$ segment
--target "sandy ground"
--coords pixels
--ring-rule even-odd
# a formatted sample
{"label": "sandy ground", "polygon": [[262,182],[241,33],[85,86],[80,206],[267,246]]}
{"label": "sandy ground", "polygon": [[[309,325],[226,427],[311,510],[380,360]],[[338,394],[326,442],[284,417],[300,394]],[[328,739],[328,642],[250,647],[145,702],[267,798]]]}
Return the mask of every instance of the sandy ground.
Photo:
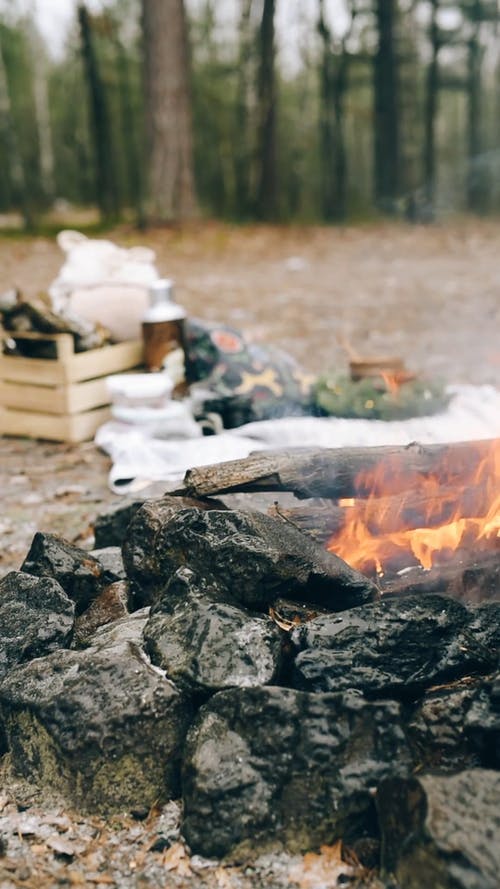
{"label": "sandy ground", "polygon": [[[109,236],[123,245],[146,244],[156,249],[160,271],[176,280],[178,297],[190,314],[235,325],[253,339],[284,347],[313,373],[346,367],[346,355],[340,341],[346,340],[362,354],[400,354],[417,373],[451,382],[500,383],[500,223],[467,221],[428,228],[382,225],[349,229],[242,228],[208,225],[184,231],[158,231],[142,234],[121,229]],[[245,870],[191,868],[191,877],[185,870],[182,851],[163,858],[147,849],[155,822],[142,827],[127,821],[115,828],[85,819],[67,821],[59,808],[35,801],[8,784],[0,794],[0,810],[10,826],[6,858],[0,848],[0,889],[16,886],[97,885],[149,886],[198,885],[208,884],[221,887],[290,885],[335,886],[334,878],[288,880],[290,863],[266,865],[245,877]],[[110,461],[90,443],[77,447],[18,439],[0,439],[0,574],[20,566],[36,529],[55,532],[82,545],[91,546],[93,518],[118,498],[109,492],[106,479]],[[54,240],[0,238],[0,291],[16,284],[28,298],[44,290],[57,272],[62,258]],[[16,812],[26,806],[34,818],[31,833],[16,825]],[[129,851],[116,863],[117,850],[125,845]]]}

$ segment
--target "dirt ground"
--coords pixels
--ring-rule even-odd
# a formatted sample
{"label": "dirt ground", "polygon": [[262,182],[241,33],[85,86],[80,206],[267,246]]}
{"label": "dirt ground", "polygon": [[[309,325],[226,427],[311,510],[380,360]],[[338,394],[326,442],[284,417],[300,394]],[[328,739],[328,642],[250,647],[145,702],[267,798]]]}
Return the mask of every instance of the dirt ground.
{"label": "dirt ground", "polygon": [[[383,225],[349,228],[236,228],[212,223],[183,231],[165,230],[143,233],[122,229],[107,236],[124,246],[143,244],[155,248],[160,272],[176,280],[178,297],[191,315],[229,323],[244,331],[249,338],[281,346],[314,373],[346,367],[345,339],[363,355],[402,355],[410,368],[432,379],[500,385],[500,222],[463,221],[431,227]],[[0,439],[0,481],[2,494],[0,574],[20,564],[35,530],[50,530],[76,540],[88,540],[93,516],[117,498],[108,491],[106,480],[109,460],[89,443],[77,448],[18,439]],[[43,238],[15,238],[0,237],[0,292],[15,284],[29,298],[44,290],[56,274],[63,259],[55,241]]]}
{"label": "dirt ground", "polygon": [[[226,322],[244,331],[249,338],[279,345],[314,373],[346,366],[345,339],[363,355],[401,355],[417,373],[451,382],[500,383],[500,222],[463,221],[428,228],[387,225],[340,229],[303,228],[233,228],[221,225],[204,225],[184,231],[156,231],[143,234],[122,229],[108,235],[122,245],[144,244],[155,248],[160,271],[177,281],[177,297],[191,315]],[[122,822],[115,828],[87,819],[66,821],[61,809],[32,799],[8,783],[0,795],[0,889],[22,886],[93,885],[139,886],[212,885],[225,889],[232,886],[335,886],[337,873],[330,860],[327,878],[322,863],[312,862],[320,876],[300,872],[297,882],[288,878],[290,862],[261,865],[261,871],[187,865],[181,848],[169,857],[148,849],[157,822]],[[97,513],[119,500],[107,487],[108,458],[89,443],[78,447],[19,439],[0,439],[0,574],[20,566],[36,529],[51,531],[87,547],[92,544],[92,523]],[[62,258],[54,240],[0,237],[0,292],[15,284],[28,298],[45,289],[57,272]],[[16,820],[25,807],[34,820],[19,827]],[[2,859],[1,832],[9,833],[7,849]]]}

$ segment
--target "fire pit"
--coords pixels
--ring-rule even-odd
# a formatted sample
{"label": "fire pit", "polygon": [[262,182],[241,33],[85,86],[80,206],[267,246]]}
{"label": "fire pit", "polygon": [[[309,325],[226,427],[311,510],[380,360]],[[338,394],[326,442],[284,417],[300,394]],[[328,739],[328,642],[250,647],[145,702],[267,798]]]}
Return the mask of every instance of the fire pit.
{"label": "fire pit", "polygon": [[[96,529],[100,547],[92,555],[46,534],[37,534],[20,572],[13,572],[0,583],[0,697],[4,742],[16,771],[33,782],[59,788],[73,805],[90,812],[145,808],[181,795],[183,803],[183,835],[194,853],[242,860],[273,845],[301,852],[343,839],[365,863],[395,874],[403,886],[432,885],[436,873],[443,874],[441,885],[495,887],[499,865],[498,846],[487,839],[500,831],[499,602],[499,460],[498,441],[440,446],[273,453],[189,471],[182,491],[135,507],[120,550],[101,547],[110,542],[111,520]],[[232,508],[212,495],[265,491],[293,491],[305,504],[292,509],[273,506],[272,515]],[[419,589],[415,575],[427,578],[427,589]]]}
{"label": "fire pit", "polygon": [[440,592],[449,589],[468,565],[470,582],[474,565],[477,583],[482,584],[483,598],[487,598],[488,579],[493,576],[492,587],[498,577],[498,560],[493,556],[500,548],[500,439],[444,445],[369,448],[290,452],[286,454],[257,454],[246,460],[191,471],[186,474],[186,490],[195,495],[241,491],[290,491],[307,502],[298,507],[281,509],[278,501],[270,512],[278,518],[294,524],[362,573],[376,579],[382,590],[395,591],[399,580],[402,592],[420,581],[422,588]]}

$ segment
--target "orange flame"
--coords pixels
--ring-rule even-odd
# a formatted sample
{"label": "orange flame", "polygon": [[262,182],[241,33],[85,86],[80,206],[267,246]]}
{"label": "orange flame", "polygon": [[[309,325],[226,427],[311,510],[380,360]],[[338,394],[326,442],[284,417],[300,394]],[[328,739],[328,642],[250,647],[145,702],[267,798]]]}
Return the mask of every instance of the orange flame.
{"label": "orange flame", "polygon": [[356,479],[356,490],[362,492],[364,498],[346,499],[338,502],[344,510],[344,523],[327,544],[328,549],[362,572],[383,574],[388,568],[392,570],[417,564],[427,568],[452,560],[458,551],[476,551],[500,547],[500,439],[493,442],[479,462],[475,457],[459,468],[460,484],[457,484],[457,466],[448,467],[444,464],[432,475],[403,474],[401,467],[384,464],[359,474]]}

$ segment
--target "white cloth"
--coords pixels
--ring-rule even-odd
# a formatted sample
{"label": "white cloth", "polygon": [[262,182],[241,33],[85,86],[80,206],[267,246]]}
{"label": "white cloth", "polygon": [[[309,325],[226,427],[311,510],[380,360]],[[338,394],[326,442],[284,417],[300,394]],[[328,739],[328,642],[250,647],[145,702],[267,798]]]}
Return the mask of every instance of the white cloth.
{"label": "white cloth", "polygon": [[500,391],[491,386],[464,386],[449,387],[453,398],[446,410],[437,415],[390,422],[383,421],[327,418],[288,418],[252,423],[219,435],[187,440],[155,440],[142,430],[115,422],[107,423],[98,430],[95,443],[111,456],[113,463],[109,478],[111,488],[117,492],[128,493],[154,481],[180,481],[188,468],[247,457],[251,451],[294,447],[329,447],[403,445],[416,441],[426,444],[500,437]]}

